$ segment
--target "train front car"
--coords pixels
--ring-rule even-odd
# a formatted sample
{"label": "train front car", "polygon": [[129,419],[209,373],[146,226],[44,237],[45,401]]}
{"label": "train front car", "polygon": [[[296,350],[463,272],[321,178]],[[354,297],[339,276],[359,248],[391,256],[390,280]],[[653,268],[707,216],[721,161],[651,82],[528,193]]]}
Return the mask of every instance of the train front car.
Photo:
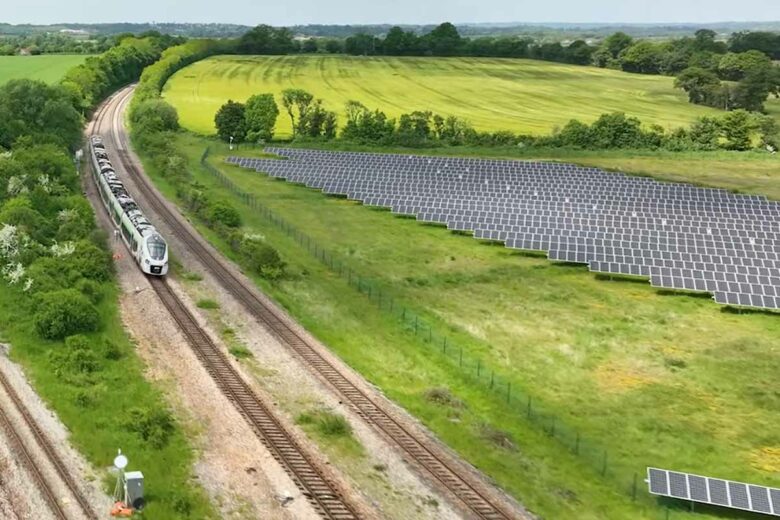
{"label": "train front car", "polygon": [[152,275],[163,276],[167,274],[168,270],[168,247],[161,235],[155,231],[144,237],[142,254],[139,263],[143,272]]}

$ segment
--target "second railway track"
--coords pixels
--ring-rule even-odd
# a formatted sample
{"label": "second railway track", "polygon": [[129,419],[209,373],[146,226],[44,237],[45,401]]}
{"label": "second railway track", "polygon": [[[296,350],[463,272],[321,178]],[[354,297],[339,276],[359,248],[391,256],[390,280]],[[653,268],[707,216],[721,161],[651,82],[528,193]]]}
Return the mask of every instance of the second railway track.
{"label": "second railway track", "polygon": [[[52,443],[44,433],[29,411],[2,372],[0,372],[0,385],[30,431],[38,446],[45,455],[61,480],[75,499],[84,516],[91,520],[97,520],[98,516],[83,494],[76,486],[64,463]],[[30,449],[13,424],[8,414],[0,407],[0,425],[7,433],[11,441],[12,448],[17,452],[21,462],[28,470],[55,517],[59,520],[69,520],[68,516],[51,484],[41,470],[35,460]]]}
{"label": "second railway track", "polygon": [[520,512],[510,512],[507,507],[485,493],[483,484],[468,472],[459,471],[449,462],[449,458],[435,442],[411,431],[395,418],[385,405],[379,403],[352,382],[338,367],[321,355],[309,339],[299,333],[270,305],[254,294],[223,262],[220,258],[201,242],[159,196],[149,180],[137,167],[128,150],[130,145],[122,128],[121,107],[132,94],[132,87],[121,92],[115,108],[112,123],[112,130],[123,167],[133,179],[148,203],[155,212],[230,294],[283,343],[293,350],[313,371],[342,397],[359,416],[389,439],[462,503],[476,517],[484,519],[506,519],[528,517]]}

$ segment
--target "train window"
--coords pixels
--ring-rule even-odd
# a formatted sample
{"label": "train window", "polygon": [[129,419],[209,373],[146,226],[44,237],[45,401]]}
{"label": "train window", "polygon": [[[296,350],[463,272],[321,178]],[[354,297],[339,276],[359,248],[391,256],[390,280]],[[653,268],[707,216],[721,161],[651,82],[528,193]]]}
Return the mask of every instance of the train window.
{"label": "train window", "polygon": [[128,243],[131,241],[132,237],[131,233],[129,229],[125,223],[122,223],[121,229],[124,236]]}
{"label": "train window", "polygon": [[147,245],[150,255],[153,260],[163,260],[165,256],[166,248],[166,244],[164,240],[158,235],[151,235],[147,240]]}

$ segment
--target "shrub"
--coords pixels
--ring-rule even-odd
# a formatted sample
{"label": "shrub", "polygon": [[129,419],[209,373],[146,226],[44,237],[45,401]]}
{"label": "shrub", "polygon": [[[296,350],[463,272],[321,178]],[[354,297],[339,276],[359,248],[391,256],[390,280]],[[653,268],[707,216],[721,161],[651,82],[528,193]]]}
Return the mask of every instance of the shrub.
{"label": "shrub", "polygon": [[196,306],[202,309],[217,309],[219,308],[219,304],[215,301],[211,299],[199,299]]}
{"label": "shrub", "polygon": [[75,334],[97,330],[99,323],[98,311],[86,296],[74,289],[63,289],[55,291],[47,292],[38,295],[38,304],[34,319],[37,332],[45,339],[60,339]]}
{"label": "shrub", "polygon": [[154,133],[178,130],[179,126],[178,119],[178,115],[174,107],[161,99],[150,99],[134,105],[131,115],[131,121],[141,132]]}
{"label": "shrub", "polygon": [[127,428],[136,433],[146,442],[155,449],[159,449],[165,446],[168,442],[175,429],[175,425],[174,420],[170,412],[164,409],[156,409],[152,410],[148,409],[135,408],[129,411],[129,419],[127,423]]}
{"label": "shrub", "polygon": [[241,224],[241,217],[237,210],[228,202],[221,200],[211,201],[206,209],[206,219],[213,225],[222,225],[229,228],[238,228]]}
{"label": "shrub", "polygon": [[253,237],[242,237],[239,248],[241,253],[246,259],[251,269],[269,279],[278,279],[283,273],[285,265],[276,249],[271,246],[261,238]]}

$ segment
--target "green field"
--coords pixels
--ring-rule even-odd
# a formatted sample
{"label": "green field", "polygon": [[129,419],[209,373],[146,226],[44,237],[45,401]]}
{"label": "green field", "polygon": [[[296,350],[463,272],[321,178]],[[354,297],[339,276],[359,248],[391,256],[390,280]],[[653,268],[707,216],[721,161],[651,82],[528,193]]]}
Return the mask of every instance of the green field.
{"label": "green field", "polygon": [[[288,263],[288,277],[273,284],[258,278],[258,283],[340,356],[435,431],[437,435],[536,512],[547,518],[606,519],[715,518],[704,509],[689,517],[686,505],[678,506],[669,516],[646,495],[641,479],[646,464],[774,485],[780,484],[780,437],[773,426],[780,420],[780,395],[774,382],[780,361],[778,316],[759,313],[732,314],[708,298],[679,295],[653,289],[648,283],[600,279],[583,268],[526,256],[381,211],[220,163],[227,151],[214,141],[181,135],[177,146],[189,156],[192,174],[213,194],[229,200],[240,210],[247,230],[267,237]],[[197,164],[206,145],[215,150],[210,161],[285,220],[324,245],[364,280],[372,280],[395,305],[406,307],[462,346],[468,359],[481,358],[483,375],[493,370],[507,377],[516,393],[533,396],[533,405],[556,414],[555,435],[547,434],[474,380],[403,322],[368,299],[256,211],[249,209]],[[579,433],[591,450],[589,456],[574,456],[571,444],[560,440],[563,431]],[[442,387],[450,388],[457,405],[444,405],[425,398],[430,390]],[[750,170],[752,155],[737,159],[736,154],[720,156],[724,171],[731,160],[743,161],[734,171]],[[633,503],[627,494],[634,471],[639,475],[639,499]],[[230,249],[219,236],[200,225],[205,235],[230,257]],[[595,446],[609,450],[607,477],[600,476],[601,453]],[[154,178],[171,198],[176,195],[161,175]],[[677,157],[692,164],[704,157],[682,153]],[[758,175],[771,165],[757,156]],[[646,158],[643,168],[654,169],[652,158]]]}
{"label": "green field", "polygon": [[11,79],[30,79],[39,80],[49,83],[54,83],[61,79],[69,69],[84,62],[88,56],[82,55],[40,55],[38,56],[0,56],[0,86]]}
{"label": "green field", "polygon": [[[688,104],[683,92],[673,88],[673,77],[630,74],[611,70],[530,60],[487,58],[391,58],[332,56],[279,56],[275,57],[217,56],[198,62],[177,72],[165,86],[163,96],[178,109],[182,125],[201,134],[214,134],[213,118],[218,108],[229,99],[244,101],[253,94],[271,92],[277,95],[285,88],[294,87],[303,88],[322,98],[328,108],[341,112],[347,100],[358,100],[370,108],[378,108],[393,116],[416,110],[430,110],[443,115],[455,115],[470,121],[478,130],[506,130],[537,134],[546,133],[574,118],[589,122],[606,112],[621,111],[640,118],[646,124],[656,123],[668,128],[685,125],[698,116],[716,113],[716,110]],[[290,134],[290,125],[286,114],[281,114],[277,124],[277,134],[282,137]]]}

